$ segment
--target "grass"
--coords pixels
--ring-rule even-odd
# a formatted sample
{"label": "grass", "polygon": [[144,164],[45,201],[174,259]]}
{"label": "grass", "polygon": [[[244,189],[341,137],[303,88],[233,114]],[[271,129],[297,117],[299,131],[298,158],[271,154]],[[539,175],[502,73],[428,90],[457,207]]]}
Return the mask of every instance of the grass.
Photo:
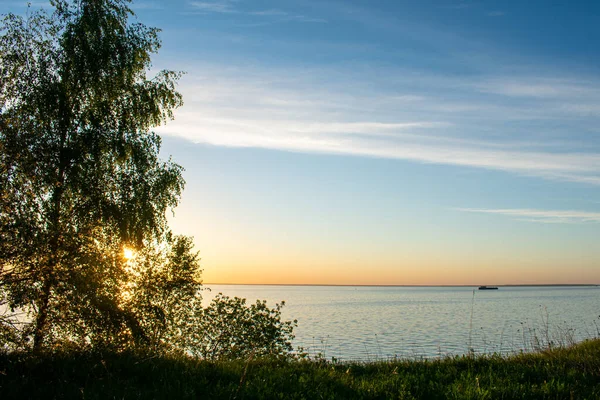
{"label": "grass", "polygon": [[317,361],[281,359],[222,362],[208,362],[186,357],[155,357],[134,353],[57,353],[38,356],[22,353],[0,354],[0,396],[4,399],[20,398],[101,399],[175,398],[226,399],[510,399],[600,399],[600,340],[590,340],[570,347],[507,357],[495,356],[479,357],[467,356],[425,361],[404,361],[361,363],[336,363]]}

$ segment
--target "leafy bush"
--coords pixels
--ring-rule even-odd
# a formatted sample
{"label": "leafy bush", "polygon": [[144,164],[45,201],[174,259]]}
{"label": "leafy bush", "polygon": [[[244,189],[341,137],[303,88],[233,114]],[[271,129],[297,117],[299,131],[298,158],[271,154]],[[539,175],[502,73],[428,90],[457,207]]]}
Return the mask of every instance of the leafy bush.
{"label": "leafy bush", "polygon": [[209,306],[203,309],[199,317],[198,329],[192,333],[189,350],[194,354],[206,359],[231,359],[270,356],[278,356],[287,354],[292,350],[293,328],[297,325],[297,321],[281,321],[281,308],[286,304],[282,301],[273,308],[269,308],[265,300],[246,306],[246,299],[235,297],[231,298],[220,293],[212,301]]}

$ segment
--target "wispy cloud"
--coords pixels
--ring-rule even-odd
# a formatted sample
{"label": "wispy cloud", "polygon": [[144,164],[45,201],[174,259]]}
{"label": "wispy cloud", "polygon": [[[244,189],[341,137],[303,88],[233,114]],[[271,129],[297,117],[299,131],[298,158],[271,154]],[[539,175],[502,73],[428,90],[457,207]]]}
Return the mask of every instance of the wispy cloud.
{"label": "wispy cloud", "polygon": [[291,17],[290,15],[290,20],[301,22],[312,23],[327,23],[328,21],[329,20],[323,18],[319,18],[302,15],[292,15]]}
{"label": "wispy cloud", "polygon": [[164,5],[156,2],[136,1],[137,2],[131,4],[131,8],[134,10],[162,10],[164,9]]}
{"label": "wispy cloud", "polygon": [[600,212],[594,212],[567,210],[550,210],[528,209],[485,209],[459,208],[456,210],[467,212],[493,214],[502,215],[535,222],[548,223],[600,223]]}
{"label": "wispy cloud", "polygon": [[237,11],[234,7],[234,2],[226,0],[222,0],[220,1],[193,1],[188,3],[193,7],[198,10],[206,12],[219,13],[236,13]]}
{"label": "wispy cloud", "polygon": [[[183,137],[194,142],[221,146],[265,148],[292,151],[326,153],[386,158],[505,171],[526,176],[600,186],[600,145],[594,146],[595,140],[589,140],[590,135],[600,136],[597,115],[582,116],[578,111],[564,107],[575,92],[593,90],[595,84],[582,84],[570,79],[567,91],[563,90],[564,83],[543,89],[554,96],[550,99],[538,96],[527,97],[521,102],[521,92],[501,92],[498,78],[483,79],[465,84],[458,80],[432,75],[415,76],[403,71],[362,71],[355,66],[347,71],[310,70],[296,69],[279,70],[258,68],[231,69],[204,66],[189,74],[196,77],[182,84],[186,106],[178,113],[175,121],[160,129],[165,133]],[[578,99],[591,108],[595,101],[592,95]],[[515,78],[514,82],[527,82],[526,78]],[[380,82],[376,76],[387,76]]]}
{"label": "wispy cloud", "polygon": [[519,97],[549,98],[574,99],[581,99],[582,97],[595,100],[600,100],[600,87],[597,82],[591,82],[587,81],[529,77],[523,78],[495,78],[477,84],[478,89],[485,92],[508,96]]}
{"label": "wispy cloud", "polygon": [[254,10],[243,9],[239,7],[237,0],[219,0],[215,1],[192,1],[188,4],[201,13],[238,14],[248,17],[254,17],[266,19],[260,22],[250,22],[246,21],[237,25],[250,27],[253,26],[262,26],[268,24],[279,22],[293,21],[311,23],[324,23],[328,20],[321,18],[313,17],[273,8],[272,9]]}
{"label": "wispy cloud", "polygon": [[285,16],[289,15],[289,13],[278,9],[267,9],[269,10],[251,11],[247,13],[251,15],[268,16]]}

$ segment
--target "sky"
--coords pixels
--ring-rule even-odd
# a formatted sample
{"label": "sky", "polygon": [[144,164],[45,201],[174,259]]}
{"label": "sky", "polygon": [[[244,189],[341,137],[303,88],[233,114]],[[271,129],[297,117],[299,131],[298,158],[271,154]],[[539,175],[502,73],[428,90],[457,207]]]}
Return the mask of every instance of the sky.
{"label": "sky", "polygon": [[[176,112],[175,120],[157,129],[164,139],[162,153],[185,167],[186,189],[170,223],[175,232],[194,236],[201,258],[206,283],[462,285],[569,283],[600,283],[600,2],[594,1],[417,1],[191,0],[155,1],[135,1],[132,6],[139,21],[162,29],[163,48],[154,58],[153,70],[169,69],[187,72],[178,85],[186,104]],[[24,2],[0,0],[0,12],[22,12]]]}

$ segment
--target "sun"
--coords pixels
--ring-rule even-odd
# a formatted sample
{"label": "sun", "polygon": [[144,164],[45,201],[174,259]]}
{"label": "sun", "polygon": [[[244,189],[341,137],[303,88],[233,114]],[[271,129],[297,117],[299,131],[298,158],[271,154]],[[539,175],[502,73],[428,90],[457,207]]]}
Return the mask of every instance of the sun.
{"label": "sun", "polygon": [[135,256],[135,253],[133,249],[126,247],[124,247],[123,250],[123,257],[128,261],[132,260]]}

